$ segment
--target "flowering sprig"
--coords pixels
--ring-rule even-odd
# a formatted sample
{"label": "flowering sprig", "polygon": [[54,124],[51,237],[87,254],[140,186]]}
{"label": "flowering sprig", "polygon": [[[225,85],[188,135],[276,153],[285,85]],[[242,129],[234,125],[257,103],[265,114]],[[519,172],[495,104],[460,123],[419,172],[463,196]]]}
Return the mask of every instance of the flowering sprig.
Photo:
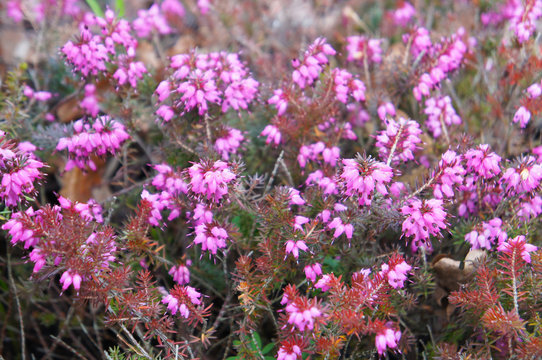
{"label": "flowering sprig", "polygon": [[371,201],[375,190],[382,195],[388,194],[385,184],[390,182],[393,176],[393,172],[390,166],[383,163],[376,161],[370,157],[365,157],[359,156],[355,159],[343,159],[342,162],[344,166],[340,175],[340,179],[344,187],[344,194],[348,196],[358,196],[359,205],[371,205]]}
{"label": "flowering sprig", "polygon": [[382,160],[387,162],[387,165],[400,163],[400,161],[405,162],[414,159],[414,152],[421,147],[418,146],[421,142],[420,136],[422,132],[417,122],[413,120],[408,120],[404,118],[400,117],[397,121],[390,119],[387,121],[386,130],[380,132],[376,137],[377,140],[376,145],[378,147],[379,155]]}
{"label": "flowering sprig", "polygon": [[25,196],[33,194],[35,191],[34,183],[43,177],[39,169],[45,166],[45,164],[16,147],[15,142],[8,140],[5,133],[0,130],[0,201],[4,202],[7,207],[14,207],[18,204],[25,201]]}
{"label": "flowering sprig", "polygon": [[69,159],[64,170],[68,171],[76,166],[83,170],[88,167],[92,170],[96,171],[96,166],[91,156],[104,156],[108,153],[114,155],[124,142],[131,137],[126,131],[123,124],[106,115],[98,117],[94,122],[87,122],[82,119],[75,122],[73,127],[74,131],[74,135],[70,137],[64,137],[59,140],[56,149],[60,151],[67,149]]}
{"label": "flowering sprig", "polygon": [[412,239],[411,247],[414,252],[421,246],[430,251],[432,250],[431,242],[427,242],[431,236],[440,235],[442,230],[447,228],[446,213],[442,206],[443,202],[439,199],[421,200],[416,198],[408,199],[406,204],[400,210],[405,217],[402,226],[403,237],[404,236]]}
{"label": "flowering sprig", "polygon": [[227,112],[230,108],[238,111],[248,109],[249,104],[254,101],[258,93],[258,82],[251,77],[247,68],[239,59],[238,54],[232,53],[221,52],[206,54],[183,54],[172,56],[169,67],[173,74],[168,79],[161,82],[156,89],[159,107],[157,113],[163,121],[169,122],[174,114],[181,115],[196,108],[200,116],[208,113],[211,105],[221,105],[222,112]]}

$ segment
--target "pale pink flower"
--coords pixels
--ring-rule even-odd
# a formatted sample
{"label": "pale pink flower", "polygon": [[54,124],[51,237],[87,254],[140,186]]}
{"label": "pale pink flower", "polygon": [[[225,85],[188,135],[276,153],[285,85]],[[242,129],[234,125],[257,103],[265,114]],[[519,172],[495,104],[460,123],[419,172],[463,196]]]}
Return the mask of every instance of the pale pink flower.
{"label": "pale pink flower", "polygon": [[379,355],[383,355],[387,348],[391,349],[396,348],[401,337],[401,333],[399,330],[395,331],[389,328],[388,328],[383,331],[377,334],[375,340],[375,344]]}

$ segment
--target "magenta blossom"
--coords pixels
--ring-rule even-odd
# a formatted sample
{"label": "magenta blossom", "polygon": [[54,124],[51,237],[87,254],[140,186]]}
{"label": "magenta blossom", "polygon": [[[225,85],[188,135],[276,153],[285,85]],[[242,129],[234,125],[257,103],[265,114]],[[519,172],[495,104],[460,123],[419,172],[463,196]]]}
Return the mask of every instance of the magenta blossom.
{"label": "magenta blossom", "polygon": [[370,205],[375,190],[384,195],[388,194],[385,184],[390,182],[393,176],[393,171],[388,165],[374,160],[370,157],[363,157],[359,156],[355,159],[343,159],[342,162],[344,166],[340,175],[343,185],[345,189],[344,194],[347,196],[358,196],[359,205]]}
{"label": "magenta blossom", "polygon": [[442,200],[436,199],[424,200],[420,200],[416,198],[411,198],[401,209],[401,213],[406,216],[402,226],[403,236],[412,238],[412,250],[415,251],[421,246],[425,246],[428,250],[432,250],[431,245],[426,241],[432,236],[439,235],[442,229],[447,228],[446,217],[446,213],[442,206]]}

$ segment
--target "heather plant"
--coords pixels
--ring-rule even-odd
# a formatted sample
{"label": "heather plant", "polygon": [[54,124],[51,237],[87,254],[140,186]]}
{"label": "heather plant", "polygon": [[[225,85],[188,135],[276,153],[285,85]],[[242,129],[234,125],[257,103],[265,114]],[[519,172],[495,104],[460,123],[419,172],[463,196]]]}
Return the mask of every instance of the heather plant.
{"label": "heather plant", "polygon": [[0,63],[0,220],[1,264],[6,270],[0,278],[0,353],[4,358],[175,359],[463,359],[534,359],[542,357],[542,261],[540,216],[542,212],[541,78],[540,1],[456,2],[280,1],[96,1],[10,0],[0,6],[1,22],[25,32],[36,53]]}

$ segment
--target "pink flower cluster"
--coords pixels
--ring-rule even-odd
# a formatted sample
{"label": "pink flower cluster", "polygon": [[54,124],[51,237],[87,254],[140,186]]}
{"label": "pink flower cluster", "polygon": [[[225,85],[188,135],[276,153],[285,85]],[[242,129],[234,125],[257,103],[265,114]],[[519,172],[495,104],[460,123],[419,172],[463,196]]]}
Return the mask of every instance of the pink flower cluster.
{"label": "pink flower cluster", "polygon": [[328,56],[332,56],[336,54],[336,51],[327,43],[325,38],[317,38],[308,48],[305,52],[302,59],[296,59],[292,60],[292,65],[294,70],[292,74],[292,80],[302,89],[311,84],[318,78],[323,69],[323,67],[329,63]]}
{"label": "pink flower cluster", "polygon": [[249,72],[245,65],[239,60],[238,54],[221,52],[206,54],[184,54],[176,55],[171,58],[170,67],[173,71],[173,75],[167,80],[162,81],[158,86],[155,92],[158,98],[159,107],[157,113],[165,122],[170,121],[174,114],[182,114],[197,108],[199,116],[207,113],[211,104],[220,105],[223,112],[233,109],[238,111],[242,109],[246,110],[251,102],[255,99],[258,92],[259,83],[249,76]]}
{"label": "pink flower cluster", "polygon": [[85,91],[83,100],[80,103],[81,108],[88,114],[93,117],[96,117],[100,111],[99,107],[99,103],[98,99],[96,95],[96,86],[93,84],[87,84],[84,91]]}
{"label": "pink flower cluster", "polygon": [[516,251],[519,252],[523,260],[528,263],[532,263],[531,262],[530,252],[534,252],[538,250],[536,246],[526,243],[525,236],[521,235],[508,240],[501,243],[498,247],[498,251],[505,253],[511,254]]}
{"label": "pink flower cluster", "polygon": [[436,199],[441,199],[445,196],[451,199],[454,195],[454,187],[459,184],[463,183],[464,176],[466,172],[462,165],[462,157],[452,150],[447,150],[442,156],[437,168],[435,176],[434,195]]}
{"label": "pink flower cluster", "polygon": [[401,208],[401,212],[405,217],[402,226],[403,236],[412,238],[412,242],[411,247],[414,252],[421,246],[425,246],[423,247],[430,251],[432,250],[431,242],[427,242],[432,234],[434,236],[440,234],[441,230],[447,228],[446,217],[446,213],[442,206],[443,202],[439,199],[421,200],[416,198],[408,199],[406,204]]}
{"label": "pink flower cluster", "polygon": [[506,191],[513,191],[516,193],[520,193],[524,192],[527,193],[532,191],[539,187],[542,179],[542,165],[536,163],[535,158],[530,156],[521,159],[517,167],[509,167],[502,176],[501,181],[506,187]]}
{"label": "pink flower cluster", "polygon": [[330,177],[331,176],[326,176],[322,170],[319,169],[309,174],[305,182],[306,186],[312,186],[316,185],[323,190],[324,195],[338,194],[338,185],[334,176]]}
{"label": "pink flower cluster", "polygon": [[302,332],[306,330],[313,330],[317,319],[324,317],[323,309],[319,305],[316,299],[308,299],[305,297],[299,296],[296,289],[289,287],[285,292],[281,301],[281,304],[286,304],[285,310],[288,315],[288,323],[295,327]]}
{"label": "pink flower cluster", "polygon": [[386,130],[380,132],[376,137],[376,146],[378,149],[380,158],[385,161],[396,164],[401,161],[406,162],[414,159],[414,152],[421,147],[418,146],[421,142],[420,136],[422,132],[417,122],[413,120],[408,120],[402,117],[401,117],[396,121],[390,118],[387,122]]}
{"label": "pink flower cluster", "polygon": [[[24,212],[17,212],[13,213],[11,218],[3,226],[2,224],[2,229],[8,231],[11,238],[10,243],[14,245],[19,242],[24,243],[24,248],[27,249],[37,244],[39,240],[32,228],[28,224],[27,219],[34,217],[35,215],[40,213],[35,211],[30,207]],[[35,272],[40,270],[41,266],[37,268],[37,271],[35,267]],[[44,260],[42,265],[43,267]]]}
{"label": "pink flower cluster", "polygon": [[154,4],[147,10],[142,9],[138,10],[138,17],[131,23],[138,37],[143,38],[147,38],[154,32],[164,35],[171,33],[172,31],[168,24],[163,12],[163,7],[162,9],[156,4]]}
{"label": "pink flower cluster", "polygon": [[63,273],[59,281],[62,285],[62,292],[63,292],[68,289],[69,286],[72,285],[76,291],[79,291],[81,285],[82,279],[81,275],[80,275],[76,272],[70,269]]}
{"label": "pink flower cluster", "polygon": [[428,55],[428,54],[432,48],[432,44],[429,31],[425,28],[421,27],[416,27],[409,33],[403,35],[402,39],[405,44],[410,43],[410,49],[412,56],[417,57],[423,53]]}
{"label": "pink flower cluster", "polygon": [[79,202],[74,203],[68,199],[61,196],[59,196],[58,199],[61,209],[73,209],[80,214],[82,218],[88,221],[94,221],[98,223],[103,223],[103,216],[102,214],[103,210],[101,206],[94,199],[90,199],[87,203],[83,203]]}
{"label": "pink flower cluster", "polygon": [[397,8],[392,13],[393,19],[395,24],[402,27],[405,27],[416,14],[416,10],[412,4],[407,1],[400,1]]}
{"label": "pink flower cluster", "polygon": [[395,289],[404,287],[404,283],[407,279],[407,275],[412,268],[400,255],[394,254],[387,264],[382,264],[380,274],[381,275],[386,277],[389,284]]}
{"label": "pink flower cluster", "polygon": [[331,165],[332,167],[336,166],[338,160],[340,156],[340,149],[336,146],[330,147],[326,147],[325,143],[320,141],[316,143],[308,145],[303,145],[299,150],[299,154],[297,157],[298,162],[301,168],[304,168],[307,164],[308,160],[315,161],[322,159],[324,163]]}
{"label": "pink flower cluster", "polygon": [[320,264],[319,263],[315,263],[315,264],[305,266],[304,269],[305,274],[307,279],[313,282],[314,283],[315,282],[317,277],[321,275],[322,275],[322,269]]}
{"label": "pink flower cluster", "polygon": [[488,144],[481,144],[474,149],[470,149],[465,153],[464,157],[466,160],[466,168],[469,173],[474,173],[486,179],[489,179],[501,173],[500,165],[501,157],[494,152],[491,152]]}
{"label": "pink flower cluster", "polygon": [[465,235],[465,240],[469,242],[473,249],[490,249],[497,239],[499,245],[505,241],[508,237],[507,232],[501,229],[502,225],[502,220],[499,218],[493,218],[487,222],[483,222],[474,227],[472,231]]}
{"label": "pink flower cluster", "polygon": [[356,78],[350,73],[343,69],[335,68],[332,73],[334,84],[334,88],[336,96],[336,100],[342,103],[347,104],[349,96],[358,102],[366,100],[365,93],[366,89],[364,83],[360,80]]}
{"label": "pink flower cluster", "polygon": [[347,39],[347,47],[346,47],[348,55],[347,57],[347,61],[353,61],[360,62],[365,59],[369,60],[374,63],[380,63],[382,60],[382,40],[378,39],[369,39],[364,36],[349,36]]}
{"label": "pink flower cluster", "polygon": [[188,319],[190,315],[190,310],[194,308],[195,305],[201,305],[201,294],[195,288],[188,286],[183,286],[175,285],[175,287],[171,290],[169,294],[165,296],[162,300],[162,304],[167,304],[167,309],[174,315],[178,312],[184,318]]}
{"label": "pink flower cluster", "polygon": [[513,14],[510,20],[510,27],[518,39],[519,43],[523,43],[527,41],[535,31],[537,21],[542,15],[542,0],[528,0],[526,1],[511,1],[513,7]]}
{"label": "pink flower cluster", "polygon": [[58,234],[58,230],[65,216],[69,219],[76,219],[80,216],[86,221],[94,221],[96,217],[101,218],[101,214],[97,215],[88,214],[90,207],[98,208],[89,204],[75,204],[64,198],[60,198],[61,206],[45,207],[36,211],[30,208],[23,212],[14,213],[11,219],[2,226],[2,230],[8,230],[13,245],[19,242],[23,242],[25,248],[33,248],[29,255],[30,260],[34,263],[33,273],[39,272],[45,265],[48,259],[51,266],[68,269],[61,275],[60,282],[64,292],[71,284],[77,292],[81,288],[82,281],[90,279],[89,270],[95,274],[110,270],[110,263],[116,259],[115,255],[116,249],[115,236],[111,228],[102,228],[92,232],[88,235],[72,237],[66,237]]}
{"label": "pink flower cluster", "polygon": [[[36,1],[20,0],[8,0],[6,4],[7,15],[14,21],[17,23],[21,22],[25,16],[25,14],[30,21],[40,23],[46,20],[50,15],[49,19],[53,17],[53,12],[58,13],[64,16],[76,16],[81,13],[81,9],[78,4],[78,0],[40,0]],[[23,13],[23,8],[25,9],[25,13]]]}
{"label": "pink flower cluster", "polygon": [[343,159],[342,162],[344,166],[340,175],[340,179],[344,187],[344,194],[347,196],[358,196],[359,205],[370,205],[375,190],[384,195],[388,194],[385,184],[390,182],[393,176],[393,172],[390,166],[383,163],[376,161],[369,157],[364,157],[358,156],[358,159]]}
{"label": "pink flower cluster", "polygon": [[442,97],[432,97],[426,100],[424,112],[428,117],[426,121],[426,126],[436,139],[441,135],[445,126],[457,125],[461,124],[461,119],[457,114],[452,104],[451,98],[447,95]]}
{"label": "pink flower cluster", "polygon": [[269,97],[268,103],[275,106],[277,109],[277,115],[280,116],[282,115],[287,111],[289,99],[287,94],[281,89],[275,89],[273,95],[270,99]]}
{"label": "pink flower cluster", "polygon": [[188,284],[190,281],[190,272],[188,268],[191,264],[191,260],[187,260],[185,264],[181,264],[177,266],[173,266],[169,271],[168,273],[172,276],[174,281],[179,284],[182,285]]}
{"label": "pink flower cluster", "polygon": [[226,248],[227,245],[226,240],[228,239],[228,235],[227,231],[216,223],[201,223],[195,227],[195,233],[194,244],[202,244],[202,250],[205,251],[209,250],[213,255],[216,255],[218,249]]}
{"label": "pink flower cluster", "polygon": [[52,98],[53,94],[47,91],[34,91],[33,89],[26,85],[24,85],[23,93],[27,98],[31,99],[35,99],[36,101],[45,102]]}
{"label": "pink flower cluster", "polygon": [[68,171],[76,166],[85,170],[87,166],[95,172],[96,166],[92,159],[92,156],[103,156],[109,153],[113,156],[121,146],[123,142],[130,138],[121,122],[111,119],[108,115],[98,117],[93,123],[84,122],[82,119],[76,121],[73,126],[74,134],[70,137],[64,137],[59,139],[56,149],[60,151],[67,149],[69,159],[64,170]]}
{"label": "pink flower cluster", "polygon": [[45,166],[42,162],[37,160],[32,154],[29,155],[20,149],[16,148],[15,143],[7,139],[5,133],[0,130],[0,200],[4,202],[7,207],[14,207],[24,200],[24,195],[31,194],[35,191],[34,182],[40,179],[42,176],[39,169]]}
{"label": "pink flower cluster", "polygon": [[279,129],[274,125],[269,124],[271,125],[267,125],[261,133],[260,136],[266,136],[266,144],[274,143],[272,144],[277,145],[281,142],[282,136],[282,135]]}
{"label": "pink flower cluster", "polygon": [[297,360],[298,358],[302,358],[302,352],[300,347],[296,344],[292,342],[293,343],[282,344],[277,354],[277,360]]}
{"label": "pink flower cluster", "polygon": [[376,335],[375,342],[376,347],[379,355],[383,355],[387,348],[392,348],[390,349],[396,348],[401,337],[401,331],[397,330],[395,331],[389,328],[387,328]]}
{"label": "pink flower cluster", "polygon": [[[95,76],[108,72],[108,64],[112,64],[115,70],[112,76],[120,86],[128,83],[134,88],[147,71],[143,63],[135,60],[137,41],[131,34],[132,29],[129,22],[123,19],[118,19],[112,10],[108,9],[105,13],[105,19],[88,14],[79,27],[80,35],[76,43],[69,41],[62,47],[61,51],[66,57],[67,62],[71,64],[75,70],[80,72],[84,77]],[[96,35],[91,29],[96,26],[102,30]]]}
{"label": "pink flower cluster", "polygon": [[414,97],[419,101],[421,101],[423,96],[429,97],[431,90],[439,86],[440,83],[447,77],[449,73],[459,68],[463,61],[468,48],[461,38],[465,33],[465,29],[461,28],[448,39],[445,39],[432,47],[431,52],[436,55],[437,59],[435,60],[436,64],[429,70],[421,75],[418,85],[413,89]]}
{"label": "pink flower cluster", "polygon": [[217,153],[219,153],[223,160],[229,160],[231,155],[236,154],[238,149],[242,143],[245,139],[241,131],[237,129],[229,127],[225,127],[220,136],[215,141],[214,148]]}
{"label": "pink flower cluster", "polygon": [[226,196],[228,192],[228,184],[235,180],[236,176],[235,174],[226,162],[219,160],[213,163],[206,161],[202,161],[199,163],[195,163],[189,168],[187,172],[189,176],[190,191],[195,194],[202,196],[209,201],[219,202],[222,198]]}

